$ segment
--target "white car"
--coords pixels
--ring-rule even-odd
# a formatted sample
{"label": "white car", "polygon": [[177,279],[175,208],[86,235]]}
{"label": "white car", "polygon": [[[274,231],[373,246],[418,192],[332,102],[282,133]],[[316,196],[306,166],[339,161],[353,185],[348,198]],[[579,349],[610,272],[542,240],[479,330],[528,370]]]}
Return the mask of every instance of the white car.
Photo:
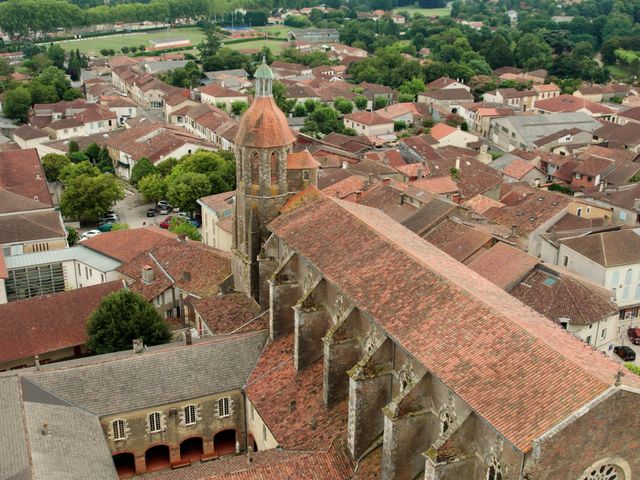
{"label": "white car", "polygon": [[188,221],[190,220],[190,216],[187,213],[183,212],[179,212],[178,214],[177,212],[177,217],[183,218],[184,220]]}
{"label": "white car", "polygon": [[93,229],[95,230],[90,230],[82,234],[79,241],[83,241],[96,236],[102,233],[100,230],[97,230]]}

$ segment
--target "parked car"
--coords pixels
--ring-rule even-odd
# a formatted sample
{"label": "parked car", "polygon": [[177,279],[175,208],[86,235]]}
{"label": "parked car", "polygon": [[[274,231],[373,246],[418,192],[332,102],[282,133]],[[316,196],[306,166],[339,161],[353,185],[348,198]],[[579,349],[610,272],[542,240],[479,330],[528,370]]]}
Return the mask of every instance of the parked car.
{"label": "parked car", "polygon": [[146,216],[149,217],[154,217],[156,216],[158,212],[157,212],[156,208],[149,208],[146,213]]}
{"label": "parked car", "polygon": [[197,228],[200,228],[201,226],[201,222],[198,220],[194,218],[190,218],[189,221],[190,224]]}
{"label": "parked car", "polygon": [[113,227],[113,223],[101,223],[103,224],[99,225],[98,230],[101,232],[106,232],[111,231]]}
{"label": "parked car", "polygon": [[628,346],[617,346],[615,347],[614,348],[614,353],[624,360],[625,361],[634,361],[636,358],[636,354],[634,350],[630,347]]}
{"label": "parked car", "polygon": [[167,214],[171,212],[172,211],[172,207],[169,205],[164,205],[159,207],[158,208],[158,212],[161,214]]}
{"label": "parked car", "polygon": [[79,241],[83,241],[96,236],[102,233],[100,230],[93,229],[95,230],[90,230],[82,234]]}
{"label": "parked car", "polygon": [[119,218],[117,214],[113,213],[109,213],[104,215],[99,219],[99,223],[117,223],[119,222]]}
{"label": "parked car", "polygon": [[640,345],[640,328],[636,327],[637,328],[629,328],[627,333],[632,343],[636,345]]}
{"label": "parked car", "polygon": [[168,229],[170,226],[171,221],[173,218],[173,216],[169,215],[171,216],[168,216],[159,224],[160,228]]}
{"label": "parked car", "polygon": [[182,218],[188,221],[190,220],[190,216],[185,212],[178,212],[176,216],[180,218]]}
{"label": "parked car", "polygon": [[169,207],[169,205],[168,201],[164,200],[161,200],[156,203],[156,207],[159,209],[165,207]]}

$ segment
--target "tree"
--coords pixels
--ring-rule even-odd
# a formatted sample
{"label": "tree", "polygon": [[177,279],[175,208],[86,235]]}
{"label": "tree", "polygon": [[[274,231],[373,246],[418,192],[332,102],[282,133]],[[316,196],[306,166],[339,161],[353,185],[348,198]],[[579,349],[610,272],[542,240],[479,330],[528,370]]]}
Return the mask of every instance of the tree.
{"label": "tree", "polygon": [[239,100],[238,100],[231,102],[231,110],[234,115],[241,115],[247,110],[249,106],[247,102]]}
{"label": "tree", "polygon": [[31,104],[31,96],[28,90],[24,87],[18,87],[7,92],[3,104],[3,112],[8,118],[24,122],[28,121],[28,114]]}
{"label": "tree", "polygon": [[103,354],[130,349],[134,339],[141,339],[145,345],[157,345],[166,343],[170,341],[171,335],[167,324],[153,306],[140,295],[128,289],[122,289],[105,297],[89,319],[87,323],[87,347],[96,354]]}
{"label": "tree", "polygon": [[66,90],[62,98],[63,100],[68,101],[72,101],[76,99],[84,97],[82,91],[76,88],[71,88],[67,90]]}
{"label": "tree", "polygon": [[401,84],[398,90],[401,94],[412,95],[412,100],[404,100],[407,101],[413,101],[418,94],[424,92],[426,88],[424,81],[420,78],[413,78],[410,80],[406,81]]}
{"label": "tree", "polygon": [[130,47],[124,46],[122,47],[121,48],[121,52],[126,55],[127,54],[128,54],[130,49],[128,48]]}
{"label": "tree", "polygon": [[363,96],[359,96],[355,98],[355,103],[356,107],[360,110],[362,110],[366,109],[368,104],[368,99]]}
{"label": "tree", "polygon": [[160,174],[151,174],[143,177],[138,184],[138,189],[143,196],[148,201],[154,201],[156,202],[166,197],[167,187],[167,182]]}
{"label": "tree", "polygon": [[211,183],[208,176],[202,173],[190,172],[185,172],[173,178],[168,182],[167,195],[167,199],[172,205],[177,206],[182,210],[188,212],[195,212],[197,205],[197,200],[212,193]]}
{"label": "tree", "polygon": [[374,110],[375,110],[386,107],[388,104],[387,98],[385,97],[379,96],[374,99]]}
{"label": "tree", "polygon": [[178,235],[186,235],[190,239],[196,241],[201,241],[201,235],[197,228],[185,219],[181,217],[176,217],[171,220],[169,228],[170,231]]}
{"label": "tree", "polygon": [[217,53],[221,46],[220,35],[219,28],[209,23],[203,27],[205,34],[204,38],[201,43],[196,46],[200,52],[200,57],[202,61],[217,54]]}
{"label": "tree", "polygon": [[124,190],[113,175],[109,174],[101,174],[97,176],[92,176],[84,174],[72,179],[65,184],[65,189],[62,195],[60,203],[60,209],[65,217],[78,219],[82,221],[94,221],[102,214],[110,209],[115,202],[124,198]]}
{"label": "tree", "polygon": [[75,178],[81,175],[86,175],[94,177],[99,175],[100,173],[98,168],[87,161],[75,164],[71,162],[63,167],[60,172],[57,180],[65,184],[71,182]]}
{"label": "tree", "polygon": [[355,105],[350,101],[342,97],[336,97],[333,102],[334,106],[340,113],[344,114],[348,114],[352,112]]}
{"label": "tree", "polygon": [[76,151],[69,154],[69,157],[72,163],[77,164],[85,162],[88,162],[89,160],[88,156],[83,152],[79,151]]}
{"label": "tree", "polygon": [[42,163],[46,178],[48,182],[57,182],[60,176],[61,171],[67,166],[71,164],[70,160],[67,156],[59,154],[55,154],[51,153],[46,155],[42,158]]}
{"label": "tree", "polygon": [[65,50],[57,44],[51,43],[48,49],[47,54],[51,61],[52,61],[53,65],[60,69],[64,69],[65,54]]}
{"label": "tree", "polygon": [[518,41],[516,49],[516,56],[518,65],[528,70],[532,70],[540,68],[548,68],[552,60],[552,49],[545,41],[536,35],[531,33],[525,33]]}
{"label": "tree", "polygon": [[327,134],[333,132],[343,133],[344,127],[344,123],[339,119],[337,111],[327,106],[319,106],[311,113],[307,117],[302,129],[303,133],[319,134]]}
{"label": "tree", "polygon": [[495,69],[506,66],[512,66],[514,63],[513,55],[509,44],[502,34],[495,34],[486,46],[484,55],[486,60],[493,69]]}
{"label": "tree", "polygon": [[68,153],[71,154],[77,152],[79,152],[79,146],[76,140],[71,140],[68,145]]}
{"label": "tree", "polygon": [[176,158],[170,157],[160,162],[156,165],[158,173],[163,177],[165,177],[169,175],[174,167],[177,165],[178,161]]}
{"label": "tree", "polygon": [[71,247],[77,245],[79,241],[79,235],[77,230],[71,227],[66,227],[67,235],[67,241],[69,246]]}
{"label": "tree", "polygon": [[157,173],[157,169],[148,159],[144,157],[137,161],[132,169],[131,174],[131,182],[134,186],[139,184],[140,180],[146,176],[152,174]]}

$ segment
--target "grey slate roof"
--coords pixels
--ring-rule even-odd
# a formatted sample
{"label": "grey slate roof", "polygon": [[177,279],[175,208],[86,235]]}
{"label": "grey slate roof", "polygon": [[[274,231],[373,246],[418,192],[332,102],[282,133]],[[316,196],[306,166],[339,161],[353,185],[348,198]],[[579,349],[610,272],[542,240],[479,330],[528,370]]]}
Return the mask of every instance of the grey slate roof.
{"label": "grey slate roof", "polygon": [[574,113],[560,113],[525,115],[519,115],[500,118],[494,122],[504,124],[510,123],[512,126],[511,130],[515,130],[528,142],[533,143],[538,140],[565,128],[578,128],[585,131],[592,132],[600,128],[602,124],[589,115],[579,112]]}
{"label": "grey slate roof", "polygon": [[143,353],[135,354],[130,351],[93,357],[41,367],[39,373],[31,369],[24,375],[30,380],[60,397],[98,416],[102,416],[176,402],[242,388],[255,365],[268,335],[267,331],[216,337],[187,346],[173,344],[150,348]]}
{"label": "grey slate roof", "polygon": [[[15,375],[0,379],[0,398],[3,406],[0,422],[4,433],[0,438],[0,478],[15,480],[30,479],[65,480],[114,480],[118,477],[98,419],[95,415],[76,407],[28,381]],[[43,424],[47,424],[47,433],[43,434]]]}

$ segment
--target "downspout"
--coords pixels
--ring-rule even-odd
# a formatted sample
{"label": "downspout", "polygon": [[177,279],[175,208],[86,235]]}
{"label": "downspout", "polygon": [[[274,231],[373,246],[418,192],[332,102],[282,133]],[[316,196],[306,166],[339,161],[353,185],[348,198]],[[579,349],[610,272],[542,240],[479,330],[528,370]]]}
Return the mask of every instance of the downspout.
{"label": "downspout", "polygon": [[246,394],[243,387],[241,390],[241,392],[243,399],[243,405],[244,435],[244,439],[245,451],[248,451],[248,439],[247,416],[247,399]]}

